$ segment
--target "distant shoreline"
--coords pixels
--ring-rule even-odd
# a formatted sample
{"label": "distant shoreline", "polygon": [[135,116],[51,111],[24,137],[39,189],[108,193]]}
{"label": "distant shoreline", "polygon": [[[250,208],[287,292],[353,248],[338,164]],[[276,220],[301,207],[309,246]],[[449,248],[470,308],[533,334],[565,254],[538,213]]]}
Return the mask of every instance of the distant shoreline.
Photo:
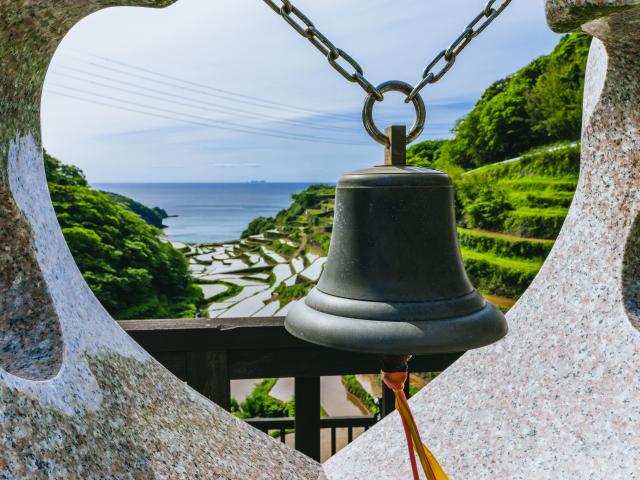
{"label": "distant shoreline", "polygon": [[164,236],[169,240],[192,245],[197,244],[212,244],[238,240],[242,233],[256,217],[270,217],[291,204],[292,195],[304,191],[311,184],[300,182],[267,182],[263,183],[241,182],[180,182],[176,183],[160,182],[137,183],[133,182],[95,184],[97,188],[123,195],[151,208],[158,207],[169,215],[164,221]]}

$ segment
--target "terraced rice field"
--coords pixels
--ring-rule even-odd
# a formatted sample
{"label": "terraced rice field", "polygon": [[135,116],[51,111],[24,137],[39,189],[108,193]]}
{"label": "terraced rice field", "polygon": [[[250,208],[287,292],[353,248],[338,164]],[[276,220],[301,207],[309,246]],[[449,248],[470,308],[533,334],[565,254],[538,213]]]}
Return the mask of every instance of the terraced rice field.
{"label": "terraced rice field", "polygon": [[[458,228],[458,236],[466,269],[473,283],[491,300],[505,310],[524,292],[539,270],[550,251],[567,215],[577,184],[579,161],[579,147],[571,144],[551,147],[525,155],[520,158],[487,166],[465,173],[459,186],[463,213],[458,220],[468,228]],[[476,194],[488,191],[492,193],[477,201]],[[492,224],[481,229],[476,226],[488,220]],[[478,213],[484,208],[487,213],[484,218],[479,218]]]}
{"label": "terraced rice field", "polygon": [[290,288],[299,283],[315,282],[321,274],[326,258],[316,253],[306,253],[302,250],[298,255],[289,257],[276,252],[272,249],[273,237],[277,237],[278,241],[294,249],[299,246],[299,242],[287,237],[285,232],[274,230],[269,234],[272,238],[268,238],[264,235],[254,235],[241,241],[222,244],[206,244],[196,245],[176,244],[189,258],[189,267],[195,280],[203,290],[207,306],[202,310],[202,315],[214,318],[265,316],[285,315],[295,301],[286,303],[280,301],[274,291],[281,283]]}

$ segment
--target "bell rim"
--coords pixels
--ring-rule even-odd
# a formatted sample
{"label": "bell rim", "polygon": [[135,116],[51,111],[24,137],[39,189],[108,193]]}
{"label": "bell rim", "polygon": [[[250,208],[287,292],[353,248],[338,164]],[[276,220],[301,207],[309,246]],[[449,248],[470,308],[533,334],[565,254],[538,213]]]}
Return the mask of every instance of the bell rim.
{"label": "bell rim", "polygon": [[473,313],[455,317],[409,321],[395,321],[373,320],[333,315],[313,308],[302,301],[292,307],[285,320],[285,328],[292,335],[302,340],[329,348],[363,353],[383,355],[419,355],[457,353],[491,345],[508,334],[508,326],[504,314],[488,301],[483,308]]}
{"label": "bell rim", "polygon": [[484,307],[487,302],[475,288],[469,292],[455,297],[420,301],[380,301],[361,299],[356,299],[324,292],[319,284],[311,290],[303,300],[306,305],[317,311],[343,317],[381,321],[420,321],[450,318],[470,314],[478,311]]}

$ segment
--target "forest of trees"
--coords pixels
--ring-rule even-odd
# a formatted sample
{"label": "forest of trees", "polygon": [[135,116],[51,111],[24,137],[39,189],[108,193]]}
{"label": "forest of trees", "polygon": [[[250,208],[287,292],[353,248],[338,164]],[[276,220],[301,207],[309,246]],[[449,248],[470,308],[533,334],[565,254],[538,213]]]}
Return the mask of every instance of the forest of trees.
{"label": "forest of trees", "polygon": [[520,155],[536,147],[563,141],[580,139],[583,85],[590,40],[590,36],[578,33],[563,37],[552,53],[538,58],[514,74],[498,81],[486,89],[471,112],[460,119],[453,128],[454,139],[429,141],[415,145],[407,151],[411,162],[416,165],[431,166],[450,171],[457,167],[467,170]]}
{"label": "forest of trees", "polygon": [[78,266],[88,284],[106,309],[117,319],[194,317],[202,295],[199,287],[193,285],[185,256],[169,244],[160,240],[161,231],[143,220],[139,215],[122,205],[130,202],[121,199],[116,203],[110,195],[90,188],[82,171],[76,167],[65,165],[45,152],[45,167],[52,201],[64,236]]}

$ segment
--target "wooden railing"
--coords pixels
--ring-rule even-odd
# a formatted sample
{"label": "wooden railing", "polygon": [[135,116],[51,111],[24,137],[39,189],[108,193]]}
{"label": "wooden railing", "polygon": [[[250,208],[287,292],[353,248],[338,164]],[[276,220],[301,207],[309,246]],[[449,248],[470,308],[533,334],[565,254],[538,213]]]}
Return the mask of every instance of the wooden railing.
{"label": "wooden railing", "polygon": [[[322,417],[320,420],[320,435],[324,429],[330,431],[330,443],[327,445],[328,453],[327,457],[336,453],[338,449],[338,445],[337,436],[338,430],[346,430],[346,444],[350,443],[354,437],[354,433],[365,432],[378,421],[379,415],[375,416],[366,416]],[[287,417],[282,418],[254,418],[245,420],[251,425],[267,434],[274,434],[285,444],[287,432],[295,429],[295,418]]]}
{"label": "wooden railing", "polygon": [[[227,410],[230,408],[230,380],[248,379],[294,377],[295,419],[252,419],[249,423],[264,431],[279,430],[283,437],[286,430],[295,429],[295,448],[315,459],[320,459],[320,431],[324,428],[332,429],[332,453],[335,453],[335,428],[367,428],[376,422],[373,417],[320,418],[320,376],[379,373],[380,367],[379,356],[335,350],[310,344],[291,336],[284,328],[284,319],[278,317],[217,319],[145,320],[119,321],[120,325],[144,348],[169,370],[196,390]],[[413,357],[410,363],[411,372],[442,371],[454,362],[462,353]],[[393,410],[393,396],[385,390],[381,407],[382,417]]]}

